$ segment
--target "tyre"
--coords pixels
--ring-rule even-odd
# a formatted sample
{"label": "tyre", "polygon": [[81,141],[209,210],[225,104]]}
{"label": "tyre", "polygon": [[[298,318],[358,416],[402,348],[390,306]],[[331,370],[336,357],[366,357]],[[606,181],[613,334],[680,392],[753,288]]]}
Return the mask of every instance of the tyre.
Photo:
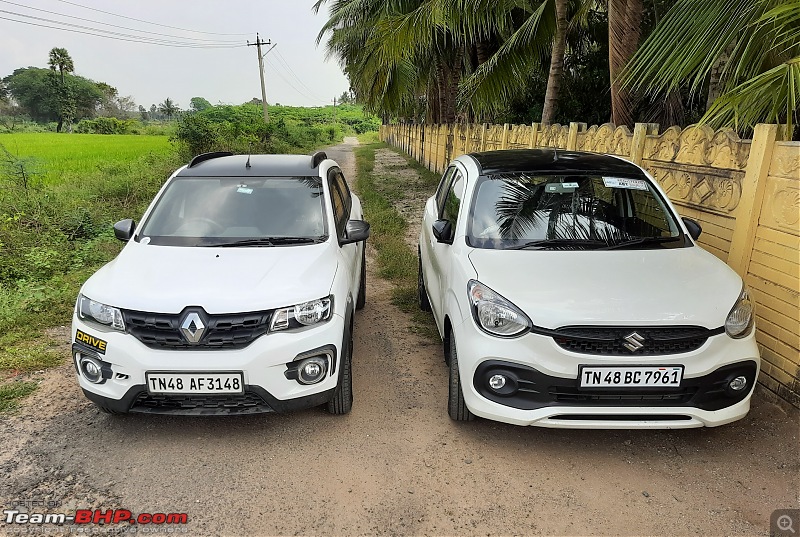
{"label": "tyre", "polygon": [[421,257],[421,252],[418,247],[418,305],[420,310],[428,312],[432,310],[427,293],[424,282],[422,270]]}
{"label": "tyre", "polygon": [[366,245],[364,244],[362,251],[362,256],[360,280],[358,294],[356,301],[355,308],[357,310],[361,310],[364,308],[366,301],[366,258],[365,254],[366,250]]}
{"label": "tyre", "polygon": [[446,347],[449,355],[449,381],[448,408],[449,416],[456,421],[472,421],[475,417],[467,407],[464,400],[461,382],[458,367],[458,361],[455,340],[452,331],[448,335],[448,343]]}
{"label": "tyre", "polygon": [[327,404],[327,410],[330,414],[337,415],[343,415],[349,413],[352,407],[353,400],[352,383],[352,374],[351,367],[353,343],[352,336],[352,322],[345,340],[347,343],[343,351],[340,367],[340,371],[339,384],[336,389],[333,397]]}
{"label": "tyre", "polygon": [[111,415],[122,415],[122,413],[110,409],[104,406],[102,406],[96,403],[94,403],[96,408],[102,413],[104,414]]}

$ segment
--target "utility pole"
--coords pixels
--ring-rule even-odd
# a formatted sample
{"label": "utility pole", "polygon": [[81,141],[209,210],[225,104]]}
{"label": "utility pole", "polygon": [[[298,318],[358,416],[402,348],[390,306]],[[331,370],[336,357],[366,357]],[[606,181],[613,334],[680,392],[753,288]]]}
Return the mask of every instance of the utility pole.
{"label": "utility pole", "polygon": [[333,102],[334,109],[333,110],[333,120],[334,124],[336,124],[337,112],[337,107],[336,109],[337,103],[337,99],[338,98],[334,97]]}
{"label": "utility pole", "polygon": [[272,44],[271,41],[262,41],[257,32],[257,38],[255,43],[246,42],[248,46],[256,46],[258,55],[262,97],[262,105],[265,124],[269,122],[269,118],[264,75],[264,67],[263,60],[266,55],[275,45],[262,55],[261,49],[262,45],[268,45]]}

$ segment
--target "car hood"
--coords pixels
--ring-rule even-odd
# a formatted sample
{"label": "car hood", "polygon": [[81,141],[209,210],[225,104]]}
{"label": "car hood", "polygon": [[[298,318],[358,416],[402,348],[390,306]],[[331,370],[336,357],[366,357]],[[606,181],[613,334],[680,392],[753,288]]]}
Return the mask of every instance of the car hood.
{"label": "car hood", "polygon": [[256,311],[286,306],[329,295],[338,262],[328,243],[285,247],[184,247],[145,245],[130,241],[117,258],[100,269],[84,285],[82,293],[94,300],[125,309],[161,313],[178,313],[188,306],[200,306],[211,314]]}
{"label": "car hood", "polygon": [[645,250],[577,251],[528,250],[512,251],[473,249],[469,256],[480,281],[505,297],[526,312],[536,326],[553,329],[573,325],[696,325],[714,329],[723,325],[741,290],[742,279],[723,262],[699,247]]}

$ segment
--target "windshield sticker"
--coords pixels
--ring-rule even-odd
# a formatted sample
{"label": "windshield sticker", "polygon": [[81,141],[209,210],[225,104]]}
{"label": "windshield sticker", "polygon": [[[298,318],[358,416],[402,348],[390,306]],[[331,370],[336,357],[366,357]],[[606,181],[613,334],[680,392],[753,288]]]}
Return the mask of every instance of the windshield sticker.
{"label": "windshield sticker", "polygon": [[549,193],[573,193],[580,185],[576,182],[567,182],[563,183],[548,183],[545,187],[545,191]]}
{"label": "windshield sticker", "polygon": [[238,193],[248,194],[252,194],[253,190],[252,188],[247,188],[243,186],[240,186],[237,190]]}
{"label": "windshield sticker", "polygon": [[613,188],[617,188],[641,190],[647,191],[649,189],[646,181],[638,179],[617,178],[609,177],[603,177],[603,182],[606,187]]}

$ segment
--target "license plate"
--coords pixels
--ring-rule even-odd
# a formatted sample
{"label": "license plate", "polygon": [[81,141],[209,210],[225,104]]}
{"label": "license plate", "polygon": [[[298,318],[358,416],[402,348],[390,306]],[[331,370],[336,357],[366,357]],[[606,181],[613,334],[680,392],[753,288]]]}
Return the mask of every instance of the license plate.
{"label": "license plate", "polygon": [[244,389],[242,372],[210,373],[195,372],[183,373],[147,372],[146,379],[148,392],[155,394],[220,394],[243,393]]}
{"label": "license plate", "polygon": [[680,387],[683,371],[683,366],[583,366],[580,370],[580,387]]}

